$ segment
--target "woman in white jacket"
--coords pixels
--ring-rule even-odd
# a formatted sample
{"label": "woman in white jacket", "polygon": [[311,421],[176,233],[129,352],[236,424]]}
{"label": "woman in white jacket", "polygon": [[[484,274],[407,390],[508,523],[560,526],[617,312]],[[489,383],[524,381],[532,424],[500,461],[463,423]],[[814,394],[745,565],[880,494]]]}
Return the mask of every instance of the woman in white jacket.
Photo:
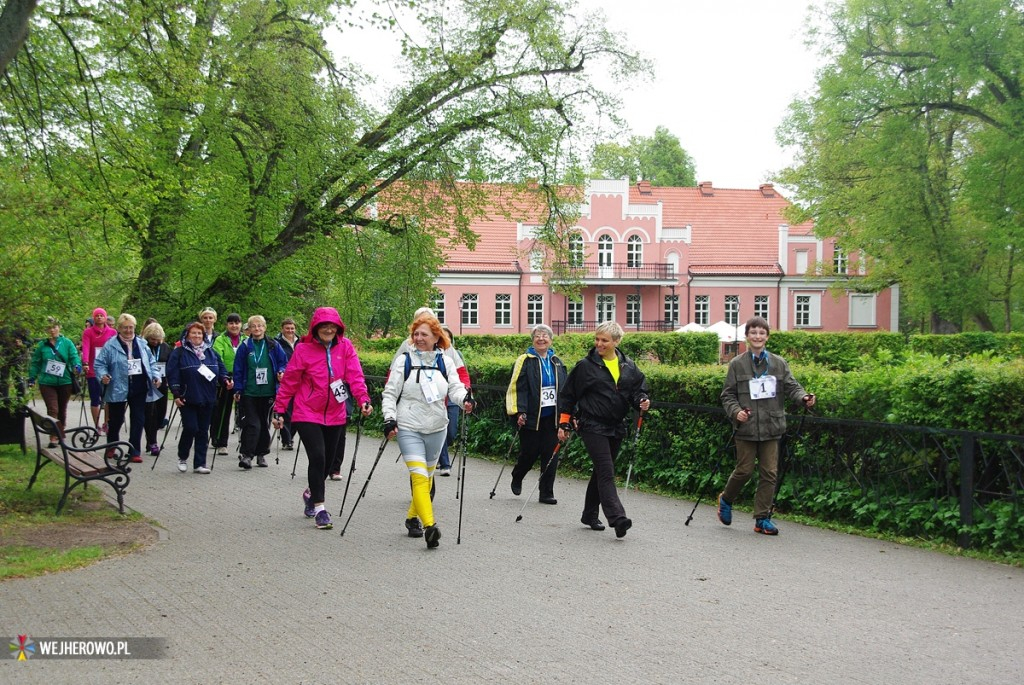
{"label": "woman in white jacket", "polygon": [[440,532],[435,522],[430,495],[432,479],[446,435],[448,416],[445,404],[446,395],[456,404],[463,404],[466,413],[472,413],[474,404],[465,386],[454,369],[447,369],[442,353],[450,344],[437,319],[429,314],[419,314],[410,325],[412,348],[394,358],[382,396],[382,409],[385,435],[389,438],[396,436],[410,475],[412,499],[407,516],[406,525],[410,537],[424,536],[428,548],[437,548]]}

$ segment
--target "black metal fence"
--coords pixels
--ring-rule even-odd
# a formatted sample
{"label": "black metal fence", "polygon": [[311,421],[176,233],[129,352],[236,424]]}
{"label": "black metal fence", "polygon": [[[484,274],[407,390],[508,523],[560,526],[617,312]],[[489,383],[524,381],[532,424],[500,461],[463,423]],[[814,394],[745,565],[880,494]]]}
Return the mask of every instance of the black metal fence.
{"label": "black metal fence", "polygon": [[[780,485],[777,511],[901,535],[948,541],[963,547],[984,547],[1003,552],[1024,552],[1024,436],[869,422],[798,414],[788,416],[789,430],[781,448]],[[712,502],[732,470],[731,427],[720,407],[654,402],[637,446],[632,482],[654,486],[689,496],[703,495]],[[468,447],[474,454],[503,455],[514,432],[504,412],[505,387],[474,385],[474,393],[481,405],[469,425]],[[563,454],[563,463],[585,470],[590,463],[577,440]],[[633,455],[631,439],[625,443],[616,467],[623,476]],[[744,498],[752,501],[751,484]],[[370,383],[379,392],[379,378]]]}

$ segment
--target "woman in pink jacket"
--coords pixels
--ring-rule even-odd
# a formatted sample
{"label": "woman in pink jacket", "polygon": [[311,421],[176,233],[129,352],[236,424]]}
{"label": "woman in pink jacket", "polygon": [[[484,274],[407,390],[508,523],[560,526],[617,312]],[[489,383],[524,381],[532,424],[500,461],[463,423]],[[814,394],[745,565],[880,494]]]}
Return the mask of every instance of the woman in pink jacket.
{"label": "woman in pink jacket", "polygon": [[100,425],[100,414],[103,401],[104,389],[96,375],[94,369],[95,358],[106,342],[117,335],[115,328],[107,325],[107,312],[102,307],[98,307],[92,311],[92,324],[86,327],[82,336],[82,354],[83,368],[86,372],[87,382],[90,399],[90,409],[94,425],[100,434],[106,434],[106,422]]}
{"label": "woman in pink jacket", "polygon": [[350,391],[359,405],[364,416],[368,416],[372,409],[360,362],[352,343],[344,337],[345,328],[337,311],[330,307],[320,307],[313,313],[308,334],[297,344],[280,383],[274,404],[273,425],[280,430],[289,401],[295,400],[291,423],[299,435],[308,457],[308,488],[303,492],[304,514],[315,519],[315,526],[320,529],[331,529],[332,522],[324,506],[325,484],[332,457],[347,420],[345,402]]}

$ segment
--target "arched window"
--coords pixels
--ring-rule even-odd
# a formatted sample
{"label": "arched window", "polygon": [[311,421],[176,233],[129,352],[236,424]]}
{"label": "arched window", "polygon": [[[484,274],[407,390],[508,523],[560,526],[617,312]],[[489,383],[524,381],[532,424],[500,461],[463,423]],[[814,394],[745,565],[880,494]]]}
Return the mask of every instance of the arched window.
{"label": "arched window", "polygon": [[633,235],[627,241],[627,267],[632,268],[639,268],[643,266],[643,245],[640,236]]}
{"label": "arched window", "polygon": [[576,233],[569,236],[569,258],[571,267],[583,267],[585,258],[583,238],[581,234]]}

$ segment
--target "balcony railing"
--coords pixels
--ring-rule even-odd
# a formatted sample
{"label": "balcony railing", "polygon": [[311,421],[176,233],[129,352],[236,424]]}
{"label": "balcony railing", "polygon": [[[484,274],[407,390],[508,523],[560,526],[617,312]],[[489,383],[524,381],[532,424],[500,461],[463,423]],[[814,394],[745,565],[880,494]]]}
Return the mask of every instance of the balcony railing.
{"label": "balcony railing", "polygon": [[[636,323],[626,324],[620,324],[626,332],[661,332],[672,331],[678,328],[679,323],[666,322],[662,320],[642,320]],[[564,320],[553,320],[550,325],[556,335],[568,332],[591,332],[602,322],[597,320],[576,320],[571,322]]]}
{"label": "balcony railing", "polygon": [[577,279],[587,281],[600,281],[604,280],[615,281],[625,280],[636,281],[677,281],[677,275],[673,264],[665,263],[656,263],[634,266],[627,263],[613,263],[605,265],[587,262],[581,265],[575,265],[561,264],[563,271]]}

